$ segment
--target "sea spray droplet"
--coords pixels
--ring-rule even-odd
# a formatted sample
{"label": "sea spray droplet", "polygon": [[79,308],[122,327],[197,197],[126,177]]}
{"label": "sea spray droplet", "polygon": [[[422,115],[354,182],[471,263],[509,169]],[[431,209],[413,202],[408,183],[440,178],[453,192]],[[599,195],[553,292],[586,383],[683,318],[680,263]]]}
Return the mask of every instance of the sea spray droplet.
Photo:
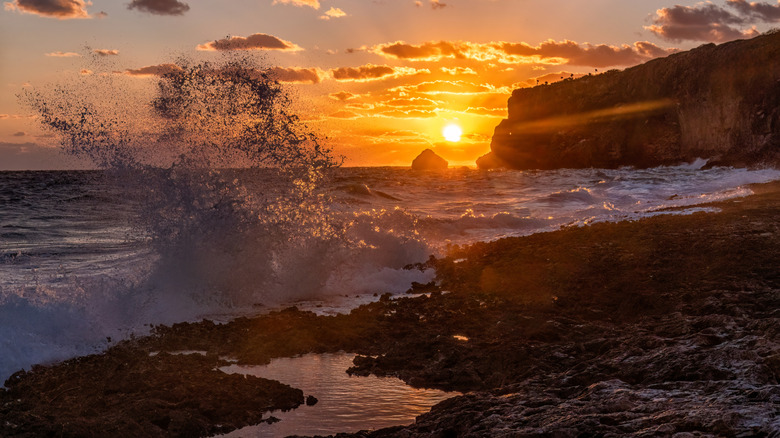
{"label": "sea spray droplet", "polygon": [[[284,267],[279,264],[292,253],[309,253],[339,239],[340,227],[331,224],[324,197],[315,192],[324,169],[338,165],[331,153],[289,108],[291,101],[285,90],[250,57],[225,57],[222,62],[192,63],[184,59],[159,77],[152,91],[115,75],[92,75],[69,87],[59,86],[48,92],[27,92],[23,99],[39,114],[41,122],[57,134],[66,153],[91,161],[96,166],[106,170],[141,208],[135,224],[148,235],[159,259],[146,287],[159,294],[187,294],[195,301],[216,300],[232,306],[257,299],[257,291],[283,288]],[[321,279],[305,283],[308,287],[325,282]]]}

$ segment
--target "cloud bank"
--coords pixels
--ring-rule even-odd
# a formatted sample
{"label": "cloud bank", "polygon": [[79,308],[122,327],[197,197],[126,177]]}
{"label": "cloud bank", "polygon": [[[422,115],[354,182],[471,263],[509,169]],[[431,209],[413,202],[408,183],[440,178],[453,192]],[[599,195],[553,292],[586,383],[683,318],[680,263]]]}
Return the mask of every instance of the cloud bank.
{"label": "cloud bank", "polygon": [[780,3],[773,5],[767,3],[751,2],[744,0],[727,0],[726,5],[722,6],[707,2],[699,3],[693,6],[676,6],[657,10],[653,20],[653,24],[644,27],[664,40],[675,41],[682,41],[686,40],[716,42],[724,42],[736,39],[753,37],[759,34],[755,27],[755,23],[773,23],[780,22]]}

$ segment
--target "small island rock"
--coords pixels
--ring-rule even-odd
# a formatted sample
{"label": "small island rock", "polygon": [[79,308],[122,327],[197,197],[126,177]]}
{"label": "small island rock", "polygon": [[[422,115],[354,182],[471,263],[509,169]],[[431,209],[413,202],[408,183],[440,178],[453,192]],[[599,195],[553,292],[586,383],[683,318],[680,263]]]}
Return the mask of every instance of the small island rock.
{"label": "small island rock", "polygon": [[433,151],[430,149],[425,149],[413,160],[411,166],[413,170],[431,171],[431,170],[435,171],[446,170],[448,167],[448,162],[439,156]]}

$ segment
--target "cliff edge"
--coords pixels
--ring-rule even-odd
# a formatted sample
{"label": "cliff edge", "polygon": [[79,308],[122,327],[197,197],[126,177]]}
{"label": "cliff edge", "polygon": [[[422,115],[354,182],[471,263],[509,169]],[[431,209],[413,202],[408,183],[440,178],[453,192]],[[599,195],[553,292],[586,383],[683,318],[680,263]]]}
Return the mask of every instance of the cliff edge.
{"label": "cliff edge", "polygon": [[495,130],[489,154],[480,158],[477,164],[481,168],[504,167],[519,169],[538,169],[635,166],[641,168],[690,162],[698,157],[710,159],[710,164],[738,166],[780,165],[780,32],[772,32],[747,40],[735,41],[719,45],[709,44],[621,71],[614,70],[602,74],[514,91],[508,102],[508,119],[503,120]]}

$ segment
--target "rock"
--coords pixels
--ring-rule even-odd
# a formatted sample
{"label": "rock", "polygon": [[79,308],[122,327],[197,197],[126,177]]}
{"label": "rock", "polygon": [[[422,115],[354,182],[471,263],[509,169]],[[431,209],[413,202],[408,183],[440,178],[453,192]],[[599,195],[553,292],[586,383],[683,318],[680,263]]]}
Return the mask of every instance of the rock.
{"label": "rock", "polygon": [[433,151],[430,149],[425,149],[413,160],[411,166],[413,170],[424,171],[440,171],[448,169],[448,162],[439,156]]}
{"label": "rock", "polygon": [[497,160],[514,169],[539,169],[635,166],[641,168],[690,162],[697,158],[710,159],[708,165],[725,165],[742,166],[780,164],[780,32],[773,32],[748,40],[735,41],[719,45],[709,44],[621,71],[613,70],[602,74],[514,91],[508,103],[508,118],[502,121],[495,130],[491,146],[492,155],[479,159],[490,169]]}
{"label": "rock", "polygon": [[503,168],[508,167],[507,164],[493,153],[490,152],[476,159],[476,164],[479,169],[485,170]]}
{"label": "rock", "polygon": [[313,406],[317,404],[318,403],[318,399],[315,397],[311,395],[308,395],[305,400],[306,405],[309,406]]}

